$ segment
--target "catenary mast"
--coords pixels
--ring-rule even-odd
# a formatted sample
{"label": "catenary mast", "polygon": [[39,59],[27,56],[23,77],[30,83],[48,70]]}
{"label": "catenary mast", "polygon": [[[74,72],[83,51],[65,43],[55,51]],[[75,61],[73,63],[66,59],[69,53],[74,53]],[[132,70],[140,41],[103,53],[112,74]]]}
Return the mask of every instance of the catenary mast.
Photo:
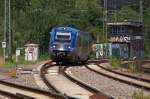
{"label": "catenary mast", "polygon": [[6,48],[4,48],[4,55],[5,61],[11,61],[12,59],[12,39],[11,35],[12,37],[11,30],[11,4],[10,6],[11,0],[5,0],[5,14],[4,18],[5,16],[4,21],[4,42],[6,42]]}

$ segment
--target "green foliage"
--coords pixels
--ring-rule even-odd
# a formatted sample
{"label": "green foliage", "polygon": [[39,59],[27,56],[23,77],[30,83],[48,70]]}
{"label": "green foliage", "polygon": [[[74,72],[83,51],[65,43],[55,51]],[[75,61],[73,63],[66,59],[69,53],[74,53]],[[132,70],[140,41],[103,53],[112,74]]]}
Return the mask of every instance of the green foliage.
{"label": "green foliage", "polygon": [[49,53],[47,52],[42,53],[39,57],[40,62],[41,61],[45,60],[49,60],[50,58]]}
{"label": "green foliage", "polygon": [[129,63],[129,70],[134,73],[140,72],[140,67],[137,63],[133,62]]}
{"label": "green foliage", "polygon": [[145,53],[146,51],[145,57],[150,59],[150,43],[149,45],[150,39],[150,22],[149,17],[150,19],[150,12],[149,14],[150,10],[150,7],[146,9],[148,10],[145,11],[144,21],[145,25],[145,40],[144,38],[145,44]]}
{"label": "green foliage", "polygon": [[3,55],[3,48],[0,48],[0,55]]}
{"label": "green foliage", "polygon": [[[17,61],[18,66],[20,64],[28,65],[26,64],[33,64],[37,63],[37,61],[31,62],[33,61],[26,61],[24,56],[20,56],[19,58],[18,56],[18,63]],[[15,59],[13,62],[16,64]]]}
{"label": "green foliage", "polygon": [[134,95],[133,93],[132,99],[150,99],[150,97],[149,96],[145,96],[143,92],[144,91],[139,91],[141,92],[134,92]]}
{"label": "green foliage", "polygon": [[92,60],[96,59],[96,53],[94,52],[93,51],[90,55],[90,59],[94,59]]}
{"label": "green foliage", "polygon": [[12,62],[8,62],[10,63],[5,63],[4,66],[6,68],[15,68],[16,64]]}
{"label": "green foliage", "polygon": [[89,32],[92,34],[92,38],[95,39],[97,39],[98,34],[99,35],[99,39],[101,43],[103,41],[103,37],[101,36],[102,34],[102,29],[101,29],[98,27],[90,26],[92,27],[88,27],[87,30]]}
{"label": "green foliage", "polygon": [[[50,29],[53,27],[58,26],[70,26],[78,28],[82,30],[89,31],[93,31],[95,33],[92,33],[92,34],[94,38],[95,34],[100,33],[100,31],[99,27],[102,27],[102,21],[96,19],[100,19],[102,16],[102,9],[100,5],[99,4],[99,0],[48,0],[12,0],[11,3],[11,12],[13,12],[11,17],[12,21],[13,43],[13,48],[14,52],[17,47],[22,47],[27,43],[35,43],[39,44],[40,51],[47,51],[49,42]],[[3,39],[3,34],[4,6],[4,0],[1,0],[0,3],[0,41],[4,40]],[[95,27],[94,31],[91,27]]]}
{"label": "green foliage", "polygon": [[113,14],[112,17],[111,16],[109,20],[112,21],[116,20],[117,21],[139,21],[139,15],[136,11],[132,9],[128,6],[123,7],[121,10],[120,10]]}
{"label": "green foliage", "polygon": [[117,58],[112,58],[111,61],[111,65],[113,69],[119,69],[119,68],[121,65],[121,60]]}
{"label": "green foliage", "polygon": [[[11,23],[13,35],[13,51],[15,51],[15,49],[19,47],[23,47],[26,43],[35,43],[39,44],[40,51],[46,51],[48,50],[49,38],[49,32],[52,27],[59,26],[69,26],[81,29],[87,31],[92,34],[92,38],[96,39],[98,34],[100,35],[100,41],[103,41],[102,35],[103,23],[102,25],[103,19],[103,9],[99,2],[102,0],[11,0]],[[111,22],[115,20],[115,16],[117,15],[117,21],[122,21],[126,20],[131,21],[137,21],[139,17],[139,0],[128,0],[131,2],[129,6],[126,6],[119,10],[113,15],[110,18]],[[150,8],[149,3],[150,5],[150,0],[144,0],[143,5],[144,9],[145,39],[145,45],[146,57],[150,58],[150,43],[149,45],[150,39]],[[0,0],[0,42],[3,41],[4,15],[4,1],[6,0]]]}

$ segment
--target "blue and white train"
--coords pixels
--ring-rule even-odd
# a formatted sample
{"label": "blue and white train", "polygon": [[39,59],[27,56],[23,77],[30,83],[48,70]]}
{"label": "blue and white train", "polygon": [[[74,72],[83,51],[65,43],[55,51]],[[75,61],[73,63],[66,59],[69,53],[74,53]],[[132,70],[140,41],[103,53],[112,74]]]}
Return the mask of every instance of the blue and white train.
{"label": "blue and white train", "polygon": [[50,43],[49,47],[51,59],[54,61],[58,63],[61,62],[85,62],[89,59],[89,55],[91,51],[92,40],[90,34],[86,32],[81,31],[77,29],[69,27],[56,27],[52,29],[50,33]]}

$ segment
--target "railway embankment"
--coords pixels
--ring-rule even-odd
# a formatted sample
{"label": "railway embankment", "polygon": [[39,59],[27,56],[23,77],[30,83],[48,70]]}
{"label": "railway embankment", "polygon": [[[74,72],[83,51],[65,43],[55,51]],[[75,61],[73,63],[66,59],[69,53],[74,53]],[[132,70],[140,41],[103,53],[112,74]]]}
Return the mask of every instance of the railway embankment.
{"label": "railway embankment", "polygon": [[[11,67],[0,66],[0,80],[3,81],[13,83],[15,84],[29,87],[36,88],[44,90],[48,90],[46,88],[42,88],[42,87],[38,85],[35,79],[34,74],[37,74],[37,72],[35,72],[36,68],[40,65],[44,63],[45,62],[37,62],[39,63],[25,64],[21,64],[17,65],[17,70],[16,67],[10,66]],[[3,98],[1,99],[6,98],[6,96],[2,95],[0,95],[0,99],[1,97]],[[9,99],[9,97],[7,97],[7,98]]]}
{"label": "railway embankment", "polygon": [[132,98],[134,94],[134,93],[138,93],[143,92],[144,95],[150,97],[150,95],[149,91],[144,90],[140,88],[138,88],[134,86],[118,81],[114,79],[109,78],[103,75],[98,74],[90,70],[83,66],[81,67],[74,67],[70,69],[72,74],[77,77],[77,78],[81,80],[89,85],[90,85],[96,88],[100,91],[105,93],[105,94],[109,95],[118,99],[132,99]]}

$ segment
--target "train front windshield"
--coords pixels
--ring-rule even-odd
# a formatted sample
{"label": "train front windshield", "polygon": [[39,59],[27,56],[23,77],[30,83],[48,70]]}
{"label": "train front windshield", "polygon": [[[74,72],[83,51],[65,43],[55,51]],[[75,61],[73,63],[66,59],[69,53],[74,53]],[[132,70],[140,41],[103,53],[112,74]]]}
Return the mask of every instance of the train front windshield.
{"label": "train front windshield", "polygon": [[55,39],[56,42],[71,42],[71,32],[56,32]]}

